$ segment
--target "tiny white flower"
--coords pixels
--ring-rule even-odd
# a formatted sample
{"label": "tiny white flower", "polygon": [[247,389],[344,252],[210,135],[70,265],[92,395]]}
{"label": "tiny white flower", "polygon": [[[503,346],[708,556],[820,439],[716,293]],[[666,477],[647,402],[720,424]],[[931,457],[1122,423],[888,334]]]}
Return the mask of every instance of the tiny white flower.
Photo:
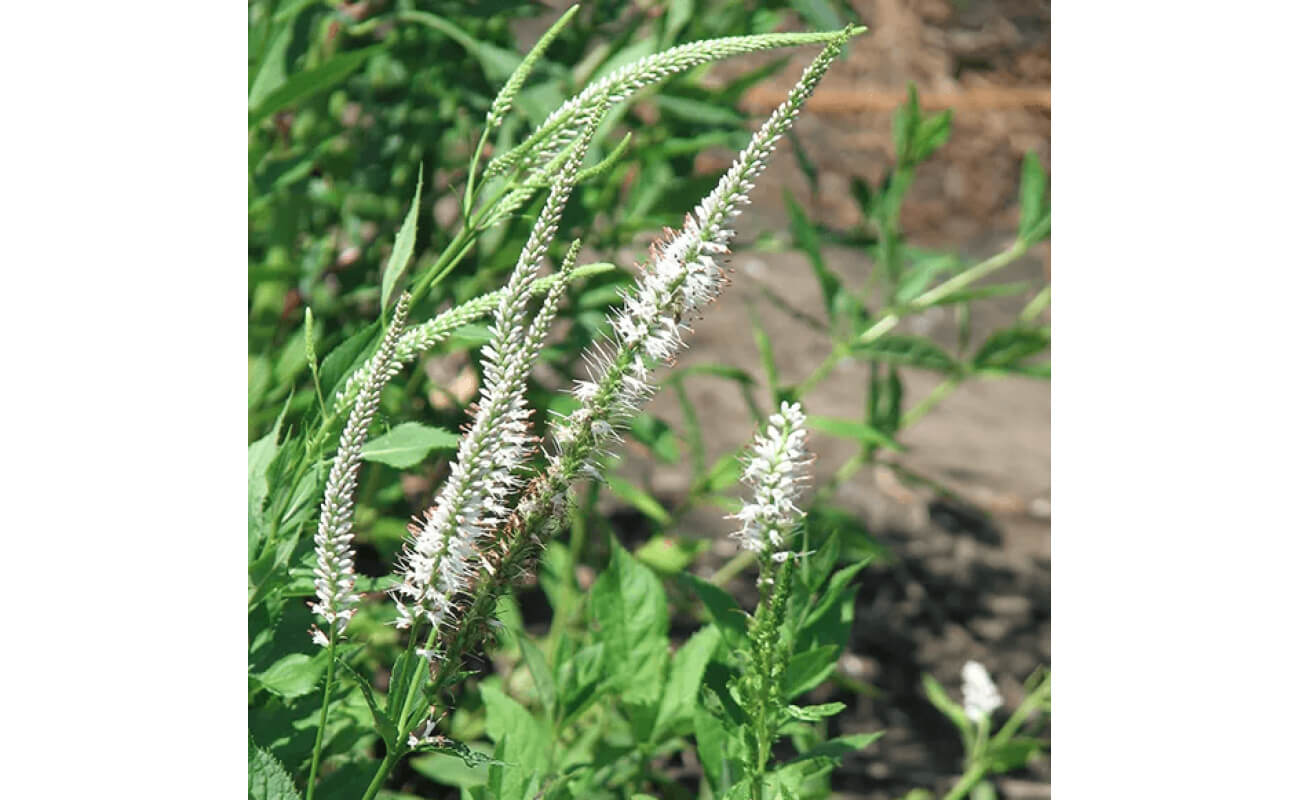
{"label": "tiny white flower", "polygon": [[989,716],[1002,705],[1003,700],[985,667],[976,661],[967,661],[962,669],[962,689],[964,709],[967,716],[974,722]]}

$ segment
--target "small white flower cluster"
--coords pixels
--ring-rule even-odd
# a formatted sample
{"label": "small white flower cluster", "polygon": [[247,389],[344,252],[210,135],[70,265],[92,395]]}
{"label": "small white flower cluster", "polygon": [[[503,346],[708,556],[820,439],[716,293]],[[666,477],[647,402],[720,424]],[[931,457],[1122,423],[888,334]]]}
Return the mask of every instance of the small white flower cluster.
{"label": "small white flower cluster", "polygon": [[743,549],[765,554],[778,564],[784,561],[791,555],[784,550],[791,528],[805,514],[794,505],[809,478],[810,457],[806,449],[805,416],[799,403],[783,403],[780,410],[769,418],[766,429],[756,435],[742,478],[754,491],[754,497],[733,517],[741,521],[742,529],[733,534]]}
{"label": "small white flower cluster", "polygon": [[[354,498],[362,450],[368,430],[378,407],[379,395],[389,376],[388,368],[404,325],[410,297],[404,294],[398,301],[388,331],[374,359],[375,368],[361,386],[340,439],[340,444],[328,477],[317,530],[314,540],[317,564],[314,570],[317,601],[312,607],[331,627],[336,634],[341,634],[355,612],[359,597],[354,593],[355,581],[352,525],[354,513]],[[312,638],[318,645],[327,646],[331,637],[313,625]]]}
{"label": "small white flower cluster", "polygon": [[[521,469],[535,442],[528,429],[531,412],[524,398],[526,382],[556,312],[566,281],[556,281],[530,325],[526,325],[528,298],[545,253],[550,244],[594,130],[590,125],[567,161],[523,249],[495,313],[489,344],[483,348],[483,384],[472,424],[461,440],[448,478],[421,525],[412,528],[413,539],[402,554],[403,581],[393,592],[398,612],[397,627],[408,628],[421,616],[438,629],[450,618],[456,596],[467,590],[480,565],[480,546],[511,514],[508,501],[521,485]],[[561,272],[569,273],[577,248],[571,248]]]}
{"label": "small white flower cluster", "polygon": [[1003,699],[984,666],[974,661],[967,661],[962,669],[962,693],[965,713],[973,722],[989,716],[1003,704]]}

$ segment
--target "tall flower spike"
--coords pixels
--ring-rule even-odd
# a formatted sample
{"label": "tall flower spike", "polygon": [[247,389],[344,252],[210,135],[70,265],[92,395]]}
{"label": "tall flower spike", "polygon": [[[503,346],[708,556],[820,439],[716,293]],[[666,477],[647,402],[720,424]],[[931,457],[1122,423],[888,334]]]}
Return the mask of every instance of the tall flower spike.
{"label": "tall flower spike", "polygon": [[556,436],[560,451],[553,455],[551,473],[559,489],[579,474],[595,472],[598,458],[618,427],[655,391],[650,373],[656,365],[672,361],[684,346],[683,335],[705,306],[718,296],[726,281],[721,261],[735,232],[727,227],[749,201],[748,196],[781,136],[791,127],[800,107],[836,57],[852,30],[847,28],[811,63],[789,95],[757,132],[713,190],[685,219],[683,229],[652,249],[652,258],[619,311],[611,317],[612,340],[588,352],[588,362],[594,364],[589,380],[579,382],[573,392],[583,404],[563,422]]}
{"label": "tall flower spike", "polygon": [[805,416],[799,404],[783,403],[780,411],[770,416],[765,428],[756,435],[742,478],[753,490],[753,499],[745,504],[735,518],[741,521],[742,529],[732,535],[740,540],[741,548],[761,554],[762,560],[780,563],[790,556],[784,549],[795,523],[805,515],[794,505],[809,478],[808,466],[812,462],[806,449]]}
{"label": "tall flower spike", "polygon": [[701,64],[747,53],[783,47],[820,43],[834,40],[838,34],[823,32],[808,33],[777,33],[728,37],[688,43],[643,58],[619,68],[594,82],[558,108],[520,145],[490,162],[485,177],[500,174],[518,164],[528,169],[548,162],[579,134],[585,123],[580,112],[594,108],[604,101],[610,106],[628,98],[639,89]]}
{"label": "tall flower spike", "polygon": [[[393,593],[398,609],[397,627],[409,627],[422,617],[438,630],[452,614],[454,598],[467,589],[478,569],[480,544],[509,516],[508,500],[520,486],[519,471],[534,446],[529,431],[530,412],[524,398],[526,380],[558,304],[563,281],[555,283],[530,327],[526,325],[527,303],[545,252],[550,245],[596,126],[589,125],[572,151],[533,228],[496,309],[490,340],[483,350],[483,385],[471,427],[462,437],[449,476],[432,507],[426,511],[423,521],[414,526],[402,557],[402,581]],[[569,274],[576,249],[572,247],[562,274]]]}
{"label": "tall flower spike", "polygon": [[579,381],[573,390],[581,406],[557,424],[554,451],[548,454],[549,466],[521,498],[509,522],[496,579],[481,586],[475,596],[476,614],[491,614],[493,597],[567,521],[569,489],[581,478],[600,478],[601,458],[617,439],[617,430],[654,390],[650,372],[660,363],[671,360],[683,345],[681,333],[689,331],[688,325],[721,290],[725,278],[719,261],[734,233],[725,226],[737,215],[780,137],[791,127],[799,109],[855,29],[844,28],[804,72],[797,85],[757,132],[716,187],[686,219],[683,229],[652,250],[652,258],[619,312],[611,318],[613,332],[609,340],[594,347],[585,355],[591,368],[588,380]]}
{"label": "tall flower spike", "polygon": [[340,444],[327,480],[315,541],[317,564],[314,572],[317,601],[312,609],[325,620],[332,632],[328,635],[313,625],[312,636],[317,645],[327,646],[334,635],[341,635],[353,614],[359,598],[355,593],[354,552],[351,544],[353,536],[354,498],[363,445],[377,409],[380,394],[389,376],[387,365],[392,359],[409,310],[410,296],[404,293],[396,305],[388,330],[374,359],[376,367],[362,385],[340,439]]}

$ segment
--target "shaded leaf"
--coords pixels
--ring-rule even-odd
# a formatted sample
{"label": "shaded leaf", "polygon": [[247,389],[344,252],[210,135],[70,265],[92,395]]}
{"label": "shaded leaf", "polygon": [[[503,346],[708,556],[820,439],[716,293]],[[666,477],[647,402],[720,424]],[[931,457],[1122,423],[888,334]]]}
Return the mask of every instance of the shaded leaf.
{"label": "shaded leaf", "polygon": [[417,228],[417,221],[423,181],[423,163],[420,163],[415,194],[405,219],[396,237],[393,248],[382,276],[381,308],[387,308],[393,291],[399,279],[408,267],[413,252]]}
{"label": "shaded leaf", "polygon": [[434,450],[451,450],[457,447],[460,438],[451,431],[415,422],[408,422],[397,425],[385,434],[370,440],[363,446],[361,455],[364,460],[381,463],[400,469],[406,469],[420,463]]}
{"label": "shaded leaf", "polygon": [[324,672],[326,665],[324,658],[311,656],[301,653],[291,653],[278,660],[263,672],[255,676],[262,687],[286,699],[290,699],[310,693],[316,686]]}
{"label": "shaded leaf", "polygon": [[889,435],[865,423],[810,414],[807,418],[807,424],[812,428],[839,438],[850,439],[864,444],[868,443],[878,445],[897,452],[902,452],[906,449]]}
{"label": "shaded leaf", "polygon": [[721,639],[720,631],[714,626],[707,626],[694,634],[673,656],[670,672],[653,730],[652,741],[658,741],[666,734],[674,733],[677,726],[689,718],[696,705],[700,684],[707,665]]}
{"label": "shaded leaf", "polygon": [[255,745],[250,738],[248,761],[248,786],[249,800],[297,800],[301,797],[283,764],[266,750]]}
{"label": "shaded leaf", "polygon": [[249,127],[255,126],[272,114],[281,109],[334,86],[342,81],[369,59],[381,46],[373,46],[368,48],[338,54],[316,67],[302,71],[290,77],[273,90],[266,93],[257,108],[250,108]]}
{"label": "shaded leaf", "polygon": [[955,371],[959,366],[957,362],[935,343],[922,337],[903,335],[887,335],[870,342],[857,342],[852,347],[852,352],[856,355],[878,359],[889,363],[920,367],[946,373]]}
{"label": "shaded leaf", "polygon": [[609,475],[606,482],[610,490],[617,496],[628,503],[659,524],[666,525],[671,522],[671,514],[652,496],[623,479],[614,475]]}

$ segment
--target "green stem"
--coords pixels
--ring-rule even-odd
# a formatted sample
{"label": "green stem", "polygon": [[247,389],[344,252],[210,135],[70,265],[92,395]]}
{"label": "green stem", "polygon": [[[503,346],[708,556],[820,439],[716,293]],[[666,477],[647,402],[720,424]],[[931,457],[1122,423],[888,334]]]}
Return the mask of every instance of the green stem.
{"label": "green stem", "polygon": [[923,417],[960,385],[962,378],[954,377],[949,377],[938,385],[920,402],[915,406],[907,411],[900,422],[900,429],[908,427]]}
{"label": "green stem", "polygon": [[466,220],[469,218],[473,203],[477,169],[490,129],[489,127],[485,127],[480,137],[470,164],[466,181],[466,188],[463,203],[462,212]]}
{"label": "green stem", "polygon": [[319,726],[314,745],[307,787],[306,800],[311,800],[314,796],[318,771],[327,721],[335,667],[336,627],[332,622],[328,650],[328,661]]}
{"label": "green stem", "polygon": [[710,583],[716,586],[724,586],[757,560],[754,551],[743,550],[720,568],[710,579]]}
{"label": "green stem", "polygon": [[1046,695],[1050,695],[1050,677],[1048,677],[1017,708],[996,735],[992,738],[991,743],[994,747],[1000,746],[1013,737],[1029,715],[1041,705]]}
{"label": "green stem", "polygon": [[967,795],[984,777],[987,768],[982,764],[976,764],[969,767],[956,785],[944,796],[943,800],[959,800]]}
{"label": "green stem", "polygon": [[832,347],[831,353],[823,360],[805,380],[798,385],[794,391],[796,397],[801,398],[829,375],[832,370],[845,358],[849,355],[849,348],[841,342],[835,342]]}
{"label": "green stem", "polygon": [[1026,305],[1019,318],[1020,323],[1027,324],[1033,320],[1046,309],[1050,302],[1051,292],[1051,286],[1047,285]]}
{"label": "green stem", "polygon": [[389,748],[387,752],[371,782],[362,797],[362,800],[373,800],[383,784],[392,768],[396,763],[397,757],[394,753],[393,749]]}
{"label": "green stem", "polygon": [[913,301],[913,305],[922,308],[933,305],[967,286],[1016,260],[1026,252],[1028,246],[1024,239],[1017,239],[1010,248],[989,258],[919,296]]}
{"label": "green stem", "polygon": [[1006,266],[1024,254],[1028,246],[1024,240],[1018,238],[1011,247],[962,272],[919,296],[910,302],[895,310],[885,314],[860,337],[860,343],[870,343],[894,328],[905,314],[918,312],[937,304],[951,295],[999,269]]}

